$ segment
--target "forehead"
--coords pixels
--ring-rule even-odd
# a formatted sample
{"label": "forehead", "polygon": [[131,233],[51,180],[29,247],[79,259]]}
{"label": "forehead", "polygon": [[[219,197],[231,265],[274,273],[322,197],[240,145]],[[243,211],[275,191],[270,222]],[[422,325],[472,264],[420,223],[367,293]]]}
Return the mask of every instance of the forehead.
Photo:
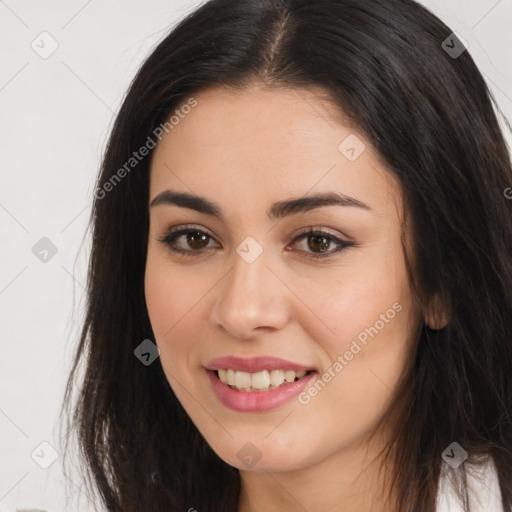
{"label": "forehead", "polygon": [[[334,105],[323,91],[308,89],[268,89],[255,85],[240,91],[219,87],[209,88],[192,95],[197,104],[174,118],[174,122],[179,119],[157,145],[151,167],[150,194],[152,198],[166,187],[208,196],[214,195],[230,203],[242,197],[246,207],[254,197],[259,203],[276,201],[285,197],[306,195],[308,191],[321,192],[334,190],[363,200],[377,210],[384,212],[400,202],[400,190],[396,180],[380,161],[369,141],[343,118],[341,110]],[[235,188],[239,191],[236,197],[232,195]]]}

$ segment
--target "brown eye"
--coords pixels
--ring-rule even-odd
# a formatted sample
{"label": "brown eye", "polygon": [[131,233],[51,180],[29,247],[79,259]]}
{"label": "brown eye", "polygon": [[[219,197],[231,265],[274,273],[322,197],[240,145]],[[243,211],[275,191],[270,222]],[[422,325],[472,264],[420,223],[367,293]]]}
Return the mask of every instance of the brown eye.
{"label": "brown eye", "polygon": [[[353,243],[347,242],[327,232],[309,229],[308,231],[304,232],[294,239],[294,243],[304,239],[307,241],[306,246],[306,250],[300,251],[304,253],[306,258],[327,258],[334,254],[339,252],[346,248],[354,245]],[[331,244],[337,245],[339,247],[334,250],[328,250]]]}
{"label": "brown eye", "polygon": [[163,238],[159,240],[166,244],[168,248],[174,252],[184,254],[191,254],[195,253],[200,254],[206,249],[208,248],[209,242],[214,239],[205,232],[196,228],[182,228],[182,229],[171,231]]}
{"label": "brown eye", "polygon": [[[202,230],[192,227],[184,227],[180,229],[171,230],[166,236],[159,240],[167,246],[172,252],[187,256],[198,256],[204,254],[205,250],[211,248],[210,241],[215,240],[209,234]],[[341,251],[346,248],[354,245],[324,231],[314,230],[309,229],[298,236],[294,239],[293,244],[300,240],[307,240],[305,249],[298,250],[307,258],[314,259],[327,258]],[[334,250],[329,250],[330,245],[338,246]]]}
{"label": "brown eye", "polygon": [[317,252],[317,251],[321,253],[326,252],[330,244],[329,237],[315,235],[308,237],[309,242],[308,247],[312,249],[313,252]]}
{"label": "brown eye", "polygon": [[[209,236],[199,231],[191,232],[187,233],[185,238],[186,242],[191,248],[196,249],[204,249],[208,244]],[[206,245],[205,243],[206,240]]]}

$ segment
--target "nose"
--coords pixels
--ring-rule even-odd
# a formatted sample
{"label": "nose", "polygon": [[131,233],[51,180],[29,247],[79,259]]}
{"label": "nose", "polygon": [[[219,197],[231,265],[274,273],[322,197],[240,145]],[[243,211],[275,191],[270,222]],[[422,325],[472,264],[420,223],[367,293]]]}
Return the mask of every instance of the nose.
{"label": "nose", "polygon": [[269,332],[280,329],[287,323],[289,315],[289,291],[280,279],[276,275],[276,270],[270,268],[266,252],[264,251],[258,258],[250,263],[235,253],[233,266],[216,288],[218,295],[212,311],[214,324],[219,326],[233,337],[246,340],[252,339],[263,331]]}

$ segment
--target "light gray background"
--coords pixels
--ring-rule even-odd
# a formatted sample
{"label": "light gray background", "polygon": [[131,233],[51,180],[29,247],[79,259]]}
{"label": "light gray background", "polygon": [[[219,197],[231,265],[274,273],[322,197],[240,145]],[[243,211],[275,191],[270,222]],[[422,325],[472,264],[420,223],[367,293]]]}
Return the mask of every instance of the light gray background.
{"label": "light gray background", "polygon": [[[94,181],[110,127],[124,93],[141,62],[172,25],[201,2],[195,1],[124,1],[76,0],[64,2],[45,1],[0,0],[1,40],[0,91],[1,160],[0,218],[2,251],[0,274],[1,339],[0,344],[0,512],[39,508],[49,512],[92,511],[78,476],[71,472],[64,475],[60,455],[48,469],[41,468],[30,455],[35,450],[35,460],[49,460],[51,450],[40,443],[45,441],[59,450],[57,416],[82,316],[87,258],[89,253],[89,239],[81,246],[90,210]],[[512,121],[512,0],[429,0],[422,2],[469,42],[469,50],[486,78],[504,114]],[[36,258],[31,249],[43,237],[48,237],[57,248],[57,253],[45,263]],[[50,49],[50,39],[41,40],[43,31],[47,31],[58,43],[58,49],[45,60],[31,48],[31,43]],[[65,506],[65,481],[80,505]]]}

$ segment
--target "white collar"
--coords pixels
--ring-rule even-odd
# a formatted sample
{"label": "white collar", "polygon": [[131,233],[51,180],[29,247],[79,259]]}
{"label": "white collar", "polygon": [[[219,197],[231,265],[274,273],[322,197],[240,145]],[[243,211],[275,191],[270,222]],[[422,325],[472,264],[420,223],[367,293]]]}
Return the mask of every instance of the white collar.
{"label": "white collar", "polygon": [[[472,512],[504,512],[496,468],[494,462],[491,457],[485,457],[485,461],[481,467],[475,464],[463,463],[467,473],[468,496]],[[452,482],[456,482],[456,474],[454,474],[459,472],[454,470],[443,460],[442,466],[437,501],[436,512],[464,512],[461,501],[457,496],[456,490],[452,486]]]}

